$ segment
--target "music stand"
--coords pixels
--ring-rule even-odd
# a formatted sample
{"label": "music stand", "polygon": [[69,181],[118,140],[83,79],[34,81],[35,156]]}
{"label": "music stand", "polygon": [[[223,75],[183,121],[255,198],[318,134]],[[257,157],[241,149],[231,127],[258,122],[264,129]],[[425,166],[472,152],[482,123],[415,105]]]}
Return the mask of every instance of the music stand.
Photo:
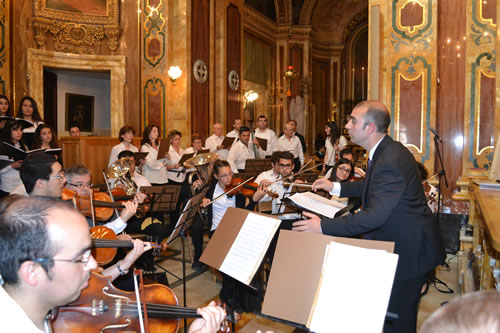
{"label": "music stand", "polygon": [[[186,282],[185,247],[185,231],[194,221],[197,216],[201,203],[203,199],[208,191],[208,185],[199,193],[190,198],[185,205],[181,214],[179,217],[177,222],[172,233],[167,240],[167,244],[169,244],[178,237],[181,237],[182,257],[182,272],[184,307],[187,307],[186,296]],[[184,317],[184,327],[187,328],[187,321]]]}
{"label": "music stand", "polygon": [[261,173],[261,172],[266,171],[272,168],[271,160],[269,159],[247,159],[245,165],[245,174],[248,176],[256,176]]}
{"label": "music stand", "polygon": [[[181,187],[180,185],[156,185],[154,186],[141,186],[141,192],[151,197],[150,204],[150,212],[160,212],[162,213],[175,211]],[[165,272],[170,274],[177,279],[181,279],[179,277],[155,262],[155,266],[159,268]],[[165,275],[166,285],[168,285],[168,279]]]}

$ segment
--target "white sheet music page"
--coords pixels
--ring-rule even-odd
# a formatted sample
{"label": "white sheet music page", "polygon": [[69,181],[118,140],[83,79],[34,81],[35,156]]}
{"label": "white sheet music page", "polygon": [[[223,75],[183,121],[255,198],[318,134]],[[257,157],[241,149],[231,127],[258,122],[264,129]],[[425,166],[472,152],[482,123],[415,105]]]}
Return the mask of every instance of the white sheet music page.
{"label": "white sheet music page", "polygon": [[380,250],[366,249],[334,242],[327,245],[322,274],[307,326],[311,331],[320,333],[325,332],[348,332],[381,333],[385,319],[399,255]]}
{"label": "white sheet music page", "polygon": [[291,196],[290,195],[290,199],[300,206],[305,208],[318,214],[325,216],[329,218],[333,218],[336,213],[341,209],[345,207],[345,204],[334,201],[328,199],[318,195],[311,192],[304,192],[302,193],[297,193]]}
{"label": "white sheet music page", "polygon": [[219,270],[241,282],[249,285],[257,270],[281,221],[278,219],[251,213],[249,213],[243,225],[224,260]]}

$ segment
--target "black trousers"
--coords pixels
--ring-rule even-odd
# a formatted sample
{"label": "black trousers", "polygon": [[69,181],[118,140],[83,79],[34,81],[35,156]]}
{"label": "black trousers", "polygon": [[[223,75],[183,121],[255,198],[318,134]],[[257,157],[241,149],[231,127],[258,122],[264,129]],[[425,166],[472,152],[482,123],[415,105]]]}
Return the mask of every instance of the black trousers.
{"label": "black trousers", "polygon": [[391,321],[386,320],[384,327],[384,333],[416,333],[418,309],[421,295],[421,290],[425,280],[425,274],[409,280],[395,280],[393,286],[389,303],[388,311],[398,315],[398,319]]}

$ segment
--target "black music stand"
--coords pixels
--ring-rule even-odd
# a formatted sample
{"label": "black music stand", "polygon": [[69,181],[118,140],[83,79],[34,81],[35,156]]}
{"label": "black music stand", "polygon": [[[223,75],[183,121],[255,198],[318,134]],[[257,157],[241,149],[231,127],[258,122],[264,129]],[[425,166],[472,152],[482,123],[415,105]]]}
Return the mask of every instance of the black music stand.
{"label": "black music stand", "polygon": [[[181,188],[181,185],[158,185],[154,186],[143,186],[140,188],[141,192],[151,197],[150,204],[150,212],[159,212],[163,213],[175,211]],[[181,278],[174,274],[155,262],[156,267],[173,276],[177,279]],[[165,274],[166,284],[168,286],[168,279]]]}
{"label": "black music stand", "polygon": [[244,172],[246,176],[254,176],[254,177],[260,174],[261,172],[269,170],[272,168],[271,160],[269,158],[267,159],[247,159],[245,165],[245,172]]}
{"label": "black music stand", "polygon": [[[186,203],[180,216],[179,217],[177,222],[172,233],[167,240],[167,244],[169,244],[178,237],[181,237],[182,257],[182,270],[183,292],[183,306],[187,308],[186,283],[186,276],[185,253],[185,239],[186,241],[185,231],[194,221],[197,217],[200,206],[203,199],[208,191],[208,187],[205,187],[201,192],[195,195],[189,199]],[[184,317],[184,327],[187,328],[187,321]]]}

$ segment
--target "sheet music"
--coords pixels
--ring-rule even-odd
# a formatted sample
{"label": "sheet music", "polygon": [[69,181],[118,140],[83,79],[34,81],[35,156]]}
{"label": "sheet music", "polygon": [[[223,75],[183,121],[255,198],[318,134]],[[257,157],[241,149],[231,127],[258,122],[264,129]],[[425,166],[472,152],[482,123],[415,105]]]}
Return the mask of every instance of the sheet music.
{"label": "sheet music", "polygon": [[223,262],[219,270],[229,275],[239,281],[248,285],[250,283],[258,268],[280,223],[279,219],[273,218],[252,213],[248,213],[247,217],[237,236]]}
{"label": "sheet music", "polygon": [[330,200],[326,198],[320,196],[311,192],[303,192],[301,193],[296,193],[288,198],[292,199],[291,200],[302,207],[321,215],[331,218],[333,218],[337,212],[341,209],[345,207],[345,204]]}
{"label": "sheet music", "polygon": [[381,250],[366,249],[334,242],[330,242],[327,246],[321,279],[317,289],[315,301],[306,327],[315,332],[348,332],[381,333],[385,319],[398,259],[398,255]]}

